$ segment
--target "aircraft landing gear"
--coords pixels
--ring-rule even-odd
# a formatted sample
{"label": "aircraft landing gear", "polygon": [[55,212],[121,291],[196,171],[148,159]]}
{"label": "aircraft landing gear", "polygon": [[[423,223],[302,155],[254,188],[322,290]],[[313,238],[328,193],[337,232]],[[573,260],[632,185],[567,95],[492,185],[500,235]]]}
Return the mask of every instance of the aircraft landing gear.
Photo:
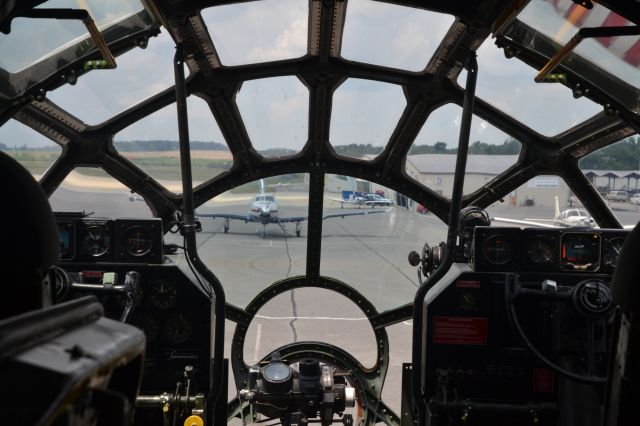
{"label": "aircraft landing gear", "polygon": [[300,237],[301,233],[300,226],[300,222],[296,222],[296,226],[295,233],[297,237]]}
{"label": "aircraft landing gear", "polygon": [[230,226],[228,217],[227,219],[225,219],[224,229],[224,233],[227,234],[229,230]]}
{"label": "aircraft landing gear", "polygon": [[262,234],[261,232],[261,237],[264,239],[266,239],[266,225],[263,225]]}

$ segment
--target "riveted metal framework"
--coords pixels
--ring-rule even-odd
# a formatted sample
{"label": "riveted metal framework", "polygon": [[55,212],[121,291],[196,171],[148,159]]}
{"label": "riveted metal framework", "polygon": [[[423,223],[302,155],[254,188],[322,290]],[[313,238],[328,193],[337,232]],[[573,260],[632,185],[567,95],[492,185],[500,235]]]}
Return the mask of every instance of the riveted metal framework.
{"label": "riveted metal framework", "polygon": [[[462,106],[464,90],[455,82],[469,56],[489,37],[496,21],[519,2],[507,0],[390,0],[386,2],[453,15],[456,19],[422,72],[411,72],[345,60],[340,55],[347,0],[309,0],[309,29],[307,54],[301,58],[228,67],[223,66],[200,13],[202,9],[239,2],[228,0],[195,1],[147,0],[146,4],[157,20],[158,26],[111,43],[110,48],[116,57],[158,34],[159,25],[164,26],[177,45],[181,44],[190,73],[186,83],[187,94],[204,99],[234,156],[231,169],[197,186],[194,191],[195,207],[228,190],[261,178],[292,173],[309,173],[310,179],[306,272],[304,276],[274,284],[266,292],[278,292],[304,285],[325,287],[344,294],[345,284],[320,276],[324,176],[330,173],[353,176],[384,185],[421,203],[446,223],[451,201],[411,179],[404,170],[407,153],[430,113],[447,102]],[[476,99],[474,114],[522,143],[523,147],[517,163],[483,187],[463,198],[462,204],[486,207],[537,175],[555,174],[561,177],[602,227],[621,227],[619,222],[578,167],[579,159],[598,149],[640,131],[640,117],[624,101],[560,65],[567,78],[564,85],[591,89],[586,96],[603,106],[603,112],[553,137],[543,136],[481,99]],[[72,64],[34,84],[27,92],[8,99],[0,99],[0,124],[13,117],[62,146],[62,155],[42,177],[41,184],[48,194],[53,193],[71,171],[77,166],[98,166],[136,193],[142,195],[154,214],[168,224],[182,207],[182,196],[171,192],[118,152],[113,145],[114,135],[139,120],[175,102],[175,88],[169,88],[95,126],[89,126],[46,98],[46,93],[66,83],[66,75],[73,70],[81,77],[82,71],[72,69]],[[406,106],[383,152],[371,162],[338,156],[329,142],[333,92],[346,78],[359,78],[400,85],[406,97]],[[309,90],[308,140],[301,152],[292,157],[265,159],[254,149],[235,99],[243,82],[277,76],[297,76]],[[510,57],[515,57],[539,69],[557,49],[550,40],[535,50],[511,38],[512,32],[497,34],[495,41]],[[366,313],[381,343],[387,345],[384,327],[412,317],[411,304],[390,311]],[[308,351],[320,356],[338,356],[345,368],[354,368],[352,359],[334,347],[310,344],[292,344],[281,350],[284,356],[296,359]],[[238,323],[237,341],[255,313],[253,309],[262,303],[259,295],[246,310],[227,305],[227,317]],[[640,23],[640,12],[634,2],[609,0],[599,2],[636,23]],[[3,18],[2,24],[22,9],[42,3],[24,1]],[[380,407],[372,416],[384,417]],[[363,383],[371,379],[361,370]],[[243,366],[233,366],[237,374]],[[589,65],[577,63],[577,69]],[[392,423],[398,419],[383,419]]]}

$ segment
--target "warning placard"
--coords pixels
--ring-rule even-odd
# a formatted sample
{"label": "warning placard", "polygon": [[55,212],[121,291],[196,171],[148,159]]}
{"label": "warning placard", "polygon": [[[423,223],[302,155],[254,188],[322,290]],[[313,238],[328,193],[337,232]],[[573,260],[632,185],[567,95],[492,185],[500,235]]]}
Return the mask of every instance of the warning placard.
{"label": "warning placard", "polygon": [[434,317],[433,340],[434,344],[476,345],[486,345],[488,333],[488,318],[454,317]]}
{"label": "warning placard", "polygon": [[553,371],[549,369],[541,368],[534,368],[532,374],[532,382],[533,392],[538,393],[553,393],[554,387],[555,376]]}

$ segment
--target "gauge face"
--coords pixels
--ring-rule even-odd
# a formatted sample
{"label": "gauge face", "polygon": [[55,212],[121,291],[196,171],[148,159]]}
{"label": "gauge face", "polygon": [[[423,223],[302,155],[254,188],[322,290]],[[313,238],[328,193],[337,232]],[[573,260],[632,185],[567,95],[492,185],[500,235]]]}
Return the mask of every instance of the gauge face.
{"label": "gauge face", "polygon": [[54,280],[56,299],[57,302],[63,301],[71,287],[71,282],[66,272],[61,268],[57,266],[54,266]]}
{"label": "gauge face", "polygon": [[131,255],[137,257],[143,256],[147,254],[151,251],[153,244],[152,236],[150,232],[147,228],[140,226],[133,226],[125,230],[123,240],[125,250]]}
{"label": "gauge face", "polygon": [[168,317],[166,322],[164,331],[165,337],[170,343],[177,344],[185,343],[187,341],[191,338],[193,331],[193,326],[190,320],[184,314],[178,313]]}
{"label": "gauge face", "polygon": [[611,291],[607,285],[604,282],[596,280],[585,282],[579,284],[574,292],[574,299],[579,310],[589,316],[596,316],[601,315],[609,311],[613,304],[613,299]]}
{"label": "gauge face", "polygon": [[593,271],[598,269],[600,261],[600,235],[595,233],[566,233],[562,235],[561,244],[561,267],[566,270],[585,271]]}
{"label": "gauge face", "polygon": [[160,328],[158,322],[154,316],[147,312],[140,312],[134,314],[130,322],[133,325],[143,330],[148,342],[156,339],[159,333]]}
{"label": "gauge face", "polygon": [[177,291],[175,285],[171,283],[164,281],[159,281],[153,286],[150,297],[152,306],[153,306],[159,309],[166,309],[172,307],[175,303],[177,295]]}
{"label": "gauge face", "polygon": [[610,239],[606,244],[603,261],[605,265],[615,267],[618,261],[618,258],[623,245],[624,245],[625,239],[621,237]]}
{"label": "gauge face", "polygon": [[547,264],[553,262],[554,252],[553,243],[551,239],[547,237],[541,236],[537,236],[529,241],[527,245],[527,255],[531,262],[537,264]]}
{"label": "gauge face", "polygon": [[483,252],[486,260],[495,265],[502,265],[507,263],[512,258],[512,249],[511,244],[505,236],[499,235],[495,235],[488,238],[483,245]]}
{"label": "gauge face", "polygon": [[83,240],[83,246],[84,250],[89,256],[96,257],[102,256],[109,250],[111,242],[111,238],[106,227],[98,225],[94,225],[86,227],[86,235]]}

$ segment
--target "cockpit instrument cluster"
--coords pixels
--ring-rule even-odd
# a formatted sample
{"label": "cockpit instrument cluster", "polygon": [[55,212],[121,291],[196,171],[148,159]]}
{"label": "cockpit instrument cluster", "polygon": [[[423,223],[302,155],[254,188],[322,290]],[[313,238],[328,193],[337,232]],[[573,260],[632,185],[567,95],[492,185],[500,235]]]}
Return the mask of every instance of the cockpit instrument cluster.
{"label": "cockpit instrument cluster", "polygon": [[525,229],[505,227],[479,227],[475,229],[472,262],[476,271],[508,272],[515,271],[566,272],[584,272],[613,274],[620,250],[629,231],[616,229],[573,230],[569,229],[545,229],[531,228]]}
{"label": "cockpit instrument cluster", "polygon": [[93,217],[88,217],[78,213],[56,213],[60,246],[60,262],[119,262],[161,264],[163,257],[163,242],[162,221],[158,219],[112,219]]}

